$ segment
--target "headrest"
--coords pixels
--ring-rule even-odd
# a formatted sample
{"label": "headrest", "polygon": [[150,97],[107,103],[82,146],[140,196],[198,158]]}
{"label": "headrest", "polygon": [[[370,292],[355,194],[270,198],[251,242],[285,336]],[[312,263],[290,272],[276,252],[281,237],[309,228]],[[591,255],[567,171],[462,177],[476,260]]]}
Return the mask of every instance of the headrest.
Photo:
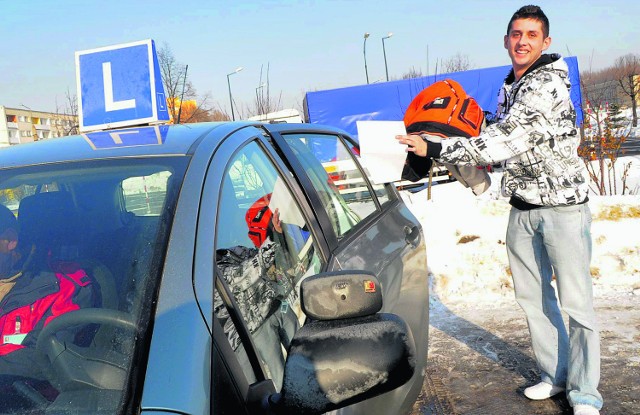
{"label": "headrest", "polygon": [[18,221],[20,226],[19,245],[25,247],[29,247],[33,244],[40,248],[59,248],[76,244],[78,240],[78,215],[70,193],[63,191],[38,193],[21,199],[19,208]]}

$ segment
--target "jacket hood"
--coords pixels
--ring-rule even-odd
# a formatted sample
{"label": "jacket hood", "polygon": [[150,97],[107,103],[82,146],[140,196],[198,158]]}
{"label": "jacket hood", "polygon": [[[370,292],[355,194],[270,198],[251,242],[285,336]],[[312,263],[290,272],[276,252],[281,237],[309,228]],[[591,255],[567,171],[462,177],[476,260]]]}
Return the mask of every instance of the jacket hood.
{"label": "jacket hood", "polygon": [[[564,78],[568,77],[568,67],[566,63],[560,54],[553,53],[555,54],[544,54],[526,70],[521,79],[526,77],[530,73],[543,66],[549,65],[556,71],[560,73],[558,74]],[[505,84],[511,85],[515,80],[515,74],[512,68],[509,73],[505,79]]]}

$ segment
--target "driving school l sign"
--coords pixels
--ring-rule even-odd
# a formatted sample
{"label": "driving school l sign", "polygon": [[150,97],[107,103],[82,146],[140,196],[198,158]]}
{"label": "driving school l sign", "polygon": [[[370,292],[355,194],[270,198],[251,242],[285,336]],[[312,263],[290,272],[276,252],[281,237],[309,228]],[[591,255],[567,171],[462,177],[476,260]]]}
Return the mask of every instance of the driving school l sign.
{"label": "driving school l sign", "polygon": [[75,56],[79,111],[80,132],[140,125],[169,121],[169,116],[154,40],[141,41],[76,52]]}

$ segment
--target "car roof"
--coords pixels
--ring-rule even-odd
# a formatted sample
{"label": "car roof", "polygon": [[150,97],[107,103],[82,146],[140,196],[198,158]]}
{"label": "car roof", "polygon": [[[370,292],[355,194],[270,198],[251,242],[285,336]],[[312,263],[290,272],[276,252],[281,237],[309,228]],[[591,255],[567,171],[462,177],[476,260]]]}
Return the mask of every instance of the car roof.
{"label": "car roof", "polygon": [[145,157],[179,155],[190,155],[204,138],[215,141],[214,147],[229,134],[238,129],[249,126],[261,126],[272,132],[297,132],[330,131],[347,134],[338,129],[314,124],[265,124],[258,122],[237,121],[239,122],[214,122],[172,125],[143,126],[93,132],[7,147],[0,149],[0,170],[14,167],[71,161],[75,161],[129,157]]}
{"label": "car roof", "polygon": [[[68,161],[126,157],[140,157],[190,154],[192,147],[203,137],[225,125],[225,123],[200,123],[192,124],[145,126],[93,132],[23,144],[0,149],[0,169],[18,166],[60,162]],[[227,134],[220,133],[219,140]]]}

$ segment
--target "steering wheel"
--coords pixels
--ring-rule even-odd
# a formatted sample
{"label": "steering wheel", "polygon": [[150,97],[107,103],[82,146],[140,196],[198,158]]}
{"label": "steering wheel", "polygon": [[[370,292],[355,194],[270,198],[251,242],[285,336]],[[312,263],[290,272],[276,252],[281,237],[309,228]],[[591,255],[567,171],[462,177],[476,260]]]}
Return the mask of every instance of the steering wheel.
{"label": "steering wheel", "polygon": [[[77,326],[92,324],[106,325],[132,332],[136,332],[138,329],[136,324],[128,314],[117,310],[96,308],[88,308],[73,311],[63,314],[50,321],[39,334],[36,344],[36,350],[48,356],[53,366],[53,370],[61,384],[78,383],[109,389],[117,385],[119,377],[117,363],[101,359],[98,361],[94,358],[98,349],[94,347],[81,347],[65,343],[57,338],[56,333]],[[103,380],[96,379],[91,373],[97,370],[114,372],[112,376],[105,376]]]}

